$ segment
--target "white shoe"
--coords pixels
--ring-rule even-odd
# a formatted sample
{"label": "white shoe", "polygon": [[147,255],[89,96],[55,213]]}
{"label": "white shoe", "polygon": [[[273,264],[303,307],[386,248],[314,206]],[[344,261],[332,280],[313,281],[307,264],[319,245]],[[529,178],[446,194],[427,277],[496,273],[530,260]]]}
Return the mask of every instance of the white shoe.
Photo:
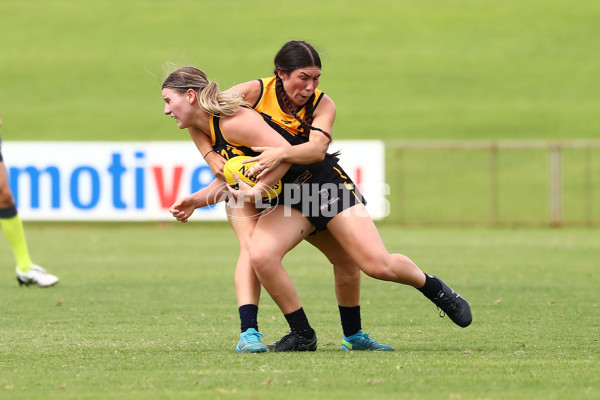
{"label": "white shoe", "polygon": [[41,287],[47,287],[55,285],[59,280],[59,278],[55,276],[50,274],[42,267],[37,265],[33,265],[30,270],[26,273],[21,273],[17,267],[16,271],[17,279],[20,286],[23,285],[29,286],[31,284],[35,284]]}

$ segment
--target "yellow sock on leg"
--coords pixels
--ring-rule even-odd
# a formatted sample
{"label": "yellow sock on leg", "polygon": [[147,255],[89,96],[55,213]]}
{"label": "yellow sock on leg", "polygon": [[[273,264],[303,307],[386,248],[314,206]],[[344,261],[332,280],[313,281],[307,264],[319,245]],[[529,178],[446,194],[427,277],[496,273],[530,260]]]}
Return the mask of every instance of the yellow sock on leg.
{"label": "yellow sock on leg", "polygon": [[[0,209],[0,225],[12,248],[17,264],[17,268],[21,273],[25,273],[29,271],[33,264],[29,254],[22,222],[20,218],[16,213],[16,208],[12,207],[5,209]],[[10,217],[4,217],[4,216],[14,214]]]}

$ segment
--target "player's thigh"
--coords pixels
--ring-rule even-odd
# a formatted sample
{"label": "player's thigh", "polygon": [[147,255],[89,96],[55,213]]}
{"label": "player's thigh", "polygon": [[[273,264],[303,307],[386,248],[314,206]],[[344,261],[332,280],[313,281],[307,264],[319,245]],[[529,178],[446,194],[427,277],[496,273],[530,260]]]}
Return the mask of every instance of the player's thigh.
{"label": "player's thigh", "polygon": [[373,221],[366,211],[364,204],[359,204],[345,210],[333,218],[327,225],[328,229],[337,240],[340,245],[355,262],[363,269],[371,265],[385,263],[390,256]]}
{"label": "player's thigh", "polygon": [[234,204],[230,201],[226,206],[227,215],[229,222],[233,229],[240,245],[240,247],[244,248],[248,246],[257,223],[259,214],[253,203]]}
{"label": "player's thigh", "polygon": [[277,205],[271,209],[265,210],[261,215],[257,223],[252,236],[251,247],[253,251],[259,252],[264,255],[282,258],[285,254],[297,245],[309,234],[315,229],[312,225],[298,210],[282,205]]}

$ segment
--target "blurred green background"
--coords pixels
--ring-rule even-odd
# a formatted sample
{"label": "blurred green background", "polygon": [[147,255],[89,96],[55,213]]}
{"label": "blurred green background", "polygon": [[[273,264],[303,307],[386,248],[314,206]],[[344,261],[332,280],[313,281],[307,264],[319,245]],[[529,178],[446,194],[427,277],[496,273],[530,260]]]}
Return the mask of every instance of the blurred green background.
{"label": "blurred green background", "polygon": [[336,138],[465,139],[600,138],[600,52],[600,5],[597,1],[531,0],[488,1],[480,0],[371,1],[367,3],[343,0],[290,2],[269,0],[224,2],[216,1],[105,0],[96,2],[28,0],[18,2],[3,0],[0,4],[1,49],[0,80],[0,111],[5,123],[2,134],[6,139],[103,140],[173,139],[178,136],[169,120],[162,116],[160,92],[164,62],[202,67],[223,88],[272,73],[273,54],[289,39],[306,39],[320,50],[324,64],[321,88],[336,101],[339,113],[335,131]]}
{"label": "blurred green background", "polygon": [[[190,140],[163,114],[160,86],[166,72],[183,65],[199,66],[224,89],[231,85],[271,74],[273,55],[287,40],[304,39],[315,45],[323,59],[323,75],[320,88],[333,98],[338,108],[334,139],[433,140],[600,139],[600,2],[593,0],[570,1],[562,0],[427,0],[421,1],[375,0],[368,2],[334,0],[297,2],[264,0],[250,2],[133,0],[92,2],[27,0],[19,2],[0,0],[0,115],[5,121],[0,133],[5,140]],[[392,201],[392,220],[408,222],[486,222],[490,220],[486,153],[474,155],[416,152],[404,159],[404,197]],[[548,219],[548,173],[545,152],[518,152],[499,156],[509,167],[500,171],[508,185],[500,185],[498,216],[501,220],[545,224]],[[600,155],[596,149],[585,166],[564,163],[564,177],[575,176],[565,184],[565,214],[567,222],[582,223],[581,215],[591,215],[592,222],[598,219],[600,192],[595,186],[586,188],[579,170],[583,169],[598,177]],[[392,199],[398,190],[398,166],[393,152],[388,154],[388,178]],[[483,175],[483,181],[467,179],[470,174]],[[580,152],[571,157],[576,161],[585,159]]]}

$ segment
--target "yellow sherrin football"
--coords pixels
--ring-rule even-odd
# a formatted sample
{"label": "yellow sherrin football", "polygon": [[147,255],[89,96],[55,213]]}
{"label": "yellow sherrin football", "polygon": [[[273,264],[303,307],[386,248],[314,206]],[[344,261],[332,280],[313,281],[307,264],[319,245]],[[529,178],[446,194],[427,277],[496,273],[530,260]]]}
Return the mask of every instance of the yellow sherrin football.
{"label": "yellow sherrin football", "polygon": [[[253,187],[257,182],[256,177],[249,177],[245,175],[246,171],[256,164],[256,162],[242,164],[242,161],[253,157],[248,156],[236,156],[227,161],[224,166],[224,174],[225,178],[230,185],[237,188],[237,180],[233,177],[233,173],[237,174],[243,182]],[[282,183],[280,179],[268,190],[268,194],[263,197],[265,198],[272,199],[276,197],[281,193],[282,187]]]}

